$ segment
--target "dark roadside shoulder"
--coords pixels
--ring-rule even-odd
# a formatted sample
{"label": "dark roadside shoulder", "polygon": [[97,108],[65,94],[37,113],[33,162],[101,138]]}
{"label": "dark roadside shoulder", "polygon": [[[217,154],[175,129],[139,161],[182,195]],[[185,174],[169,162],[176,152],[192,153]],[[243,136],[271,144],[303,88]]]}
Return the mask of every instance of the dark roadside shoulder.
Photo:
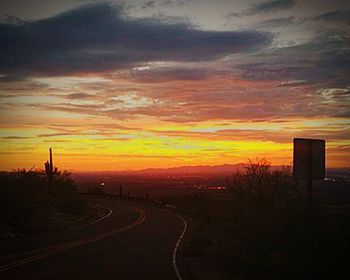
{"label": "dark roadside shoulder", "polygon": [[89,222],[103,214],[105,210],[96,207],[88,203],[78,195],[76,186],[69,173],[63,172],[57,172],[51,180],[48,180],[42,171],[35,171],[23,169],[0,174],[0,239],[23,237],[49,233],[63,230]]}
{"label": "dark roadside shoulder", "polygon": [[[108,209],[90,201],[83,200],[77,196],[71,196],[67,198],[55,198],[45,195],[36,195],[27,199],[27,207],[19,207],[16,214],[10,213],[8,218],[0,223],[0,240],[5,240],[32,237],[32,236],[50,234],[77,228],[95,221],[110,213]],[[23,211],[23,213],[18,212]]]}
{"label": "dark roadside shoulder", "polygon": [[138,213],[131,209],[114,202],[102,200],[89,200],[89,204],[94,205],[94,207],[105,210],[103,219],[100,218],[90,221],[79,226],[75,226],[65,230],[51,233],[24,237],[0,240],[0,263],[3,264],[9,258],[13,258],[13,256],[23,255],[27,255],[34,251],[45,249],[55,245],[78,240],[96,235],[101,233],[110,231],[129,224],[137,219]]}

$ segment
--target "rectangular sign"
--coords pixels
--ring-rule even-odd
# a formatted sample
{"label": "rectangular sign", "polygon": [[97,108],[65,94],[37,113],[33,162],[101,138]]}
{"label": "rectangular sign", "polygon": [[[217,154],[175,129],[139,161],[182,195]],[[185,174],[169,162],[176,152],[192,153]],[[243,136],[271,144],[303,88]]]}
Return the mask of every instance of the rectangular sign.
{"label": "rectangular sign", "polygon": [[293,149],[293,173],[296,178],[309,180],[316,179],[324,179],[325,175],[325,140],[315,139],[294,138],[293,141],[294,146]]}

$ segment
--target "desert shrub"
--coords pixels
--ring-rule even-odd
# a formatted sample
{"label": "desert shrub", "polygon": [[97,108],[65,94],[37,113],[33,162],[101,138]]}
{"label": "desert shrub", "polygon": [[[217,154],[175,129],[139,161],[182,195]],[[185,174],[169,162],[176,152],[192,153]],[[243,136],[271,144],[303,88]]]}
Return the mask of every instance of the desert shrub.
{"label": "desert shrub", "polygon": [[231,179],[231,190],[235,196],[247,196],[253,198],[253,197],[258,201],[264,201],[289,202],[299,197],[297,185],[290,173],[289,167],[285,167],[275,170],[271,170],[271,164],[264,159],[262,159],[255,162],[249,161],[244,173],[239,171],[234,174]]}
{"label": "desert shrub", "polygon": [[5,177],[11,182],[12,186],[17,188],[26,193],[37,193],[46,192],[47,190],[46,181],[41,171],[33,171],[32,169],[28,170],[24,169],[17,169],[3,176]]}
{"label": "desert shrub", "polygon": [[232,178],[231,188],[232,194],[232,214],[230,223],[239,239],[244,240],[250,254],[247,265],[252,269],[260,270],[268,267],[269,258],[267,256],[275,254],[285,242],[284,238],[288,233],[285,226],[294,219],[299,205],[297,189],[287,167],[272,171],[269,163],[265,160],[260,160],[256,162],[249,162],[244,173],[237,172]]}
{"label": "desert shrub", "polygon": [[54,195],[55,196],[62,196],[69,195],[75,192],[76,192],[76,187],[74,182],[69,173],[65,171],[61,172],[62,171],[59,171],[55,173],[51,182],[47,182],[47,187],[49,191],[49,193]]}
{"label": "desert shrub", "polygon": [[[2,229],[8,229],[20,234],[24,233],[40,233],[46,231],[51,218],[59,212],[70,214],[84,214],[87,207],[84,201],[76,196],[74,182],[71,178],[69,173],[63,172],[57,172],[51,182],[48,181],[44,172],[21,169],[10,172],[0,174],[0,224]],[[4,233],[0,232],[0,236]]]}
{"label": "desert shrub", "polygon": [[12,180],[4,179],[4,176],[1,176],[0,181],[0,224],[12,224],[31,215],[33,211],[33,206],[30,201],[27,194],[22,192],[19,188],[14,185]]}

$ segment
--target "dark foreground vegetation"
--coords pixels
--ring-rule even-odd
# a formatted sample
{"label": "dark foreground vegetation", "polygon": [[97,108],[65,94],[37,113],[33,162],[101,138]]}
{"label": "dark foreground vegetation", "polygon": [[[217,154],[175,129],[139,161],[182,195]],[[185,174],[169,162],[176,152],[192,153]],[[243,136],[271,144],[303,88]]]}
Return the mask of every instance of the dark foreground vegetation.
{"label": "dark foreground vegetation", "polygon": [[76,188],[74,182],[68,173],[56,171],[53,177],[49,181],[44,171],[35,171],[22,169],[11,172],[5,172],[0,174],[0,238],[7,238],[33,235],[47,233],[62,230],[85,223],[101,215],[101,209],[96,209],[92,206],[88,204],[76,194]]}
{"label": "dark foreground vegetation", "polygon": [[271,170],[269,163],[263,160],[258,162],[249,164],[244,173],[237,172],[230,180],[230,187],[226,195],[203,192],[185,196],[178,196],[174,195],[168,198],[168,202],[178,205],[179,209],[189,218],[190,224],[189,238],[185,241],[184,254],[187,261],[208,269],[207,276],[210,271],[216,271],[217,275],[202,279],[335,279],[339,279],[347,272],[348,256],[350,252],[350,219],[346,213],[331,215],[319,205],[308,205],[300,188],[290,174],[288,169]]}

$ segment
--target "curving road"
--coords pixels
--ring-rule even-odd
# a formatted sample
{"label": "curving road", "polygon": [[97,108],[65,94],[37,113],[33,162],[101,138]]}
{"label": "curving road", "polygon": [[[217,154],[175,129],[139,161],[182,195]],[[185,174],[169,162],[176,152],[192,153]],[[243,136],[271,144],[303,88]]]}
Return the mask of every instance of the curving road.
{"label": "curving road", "polygon": [[180,239],[184,233],[186,222],[176,215],[164,210],[155,207],[109,200],[99,200],[98,204],[110,209],[110,214],[100,221],[78,229],[51,235],[4,241],[0,241],[0,279],[125,279],[181,279],[181,276],[174,263]]}

